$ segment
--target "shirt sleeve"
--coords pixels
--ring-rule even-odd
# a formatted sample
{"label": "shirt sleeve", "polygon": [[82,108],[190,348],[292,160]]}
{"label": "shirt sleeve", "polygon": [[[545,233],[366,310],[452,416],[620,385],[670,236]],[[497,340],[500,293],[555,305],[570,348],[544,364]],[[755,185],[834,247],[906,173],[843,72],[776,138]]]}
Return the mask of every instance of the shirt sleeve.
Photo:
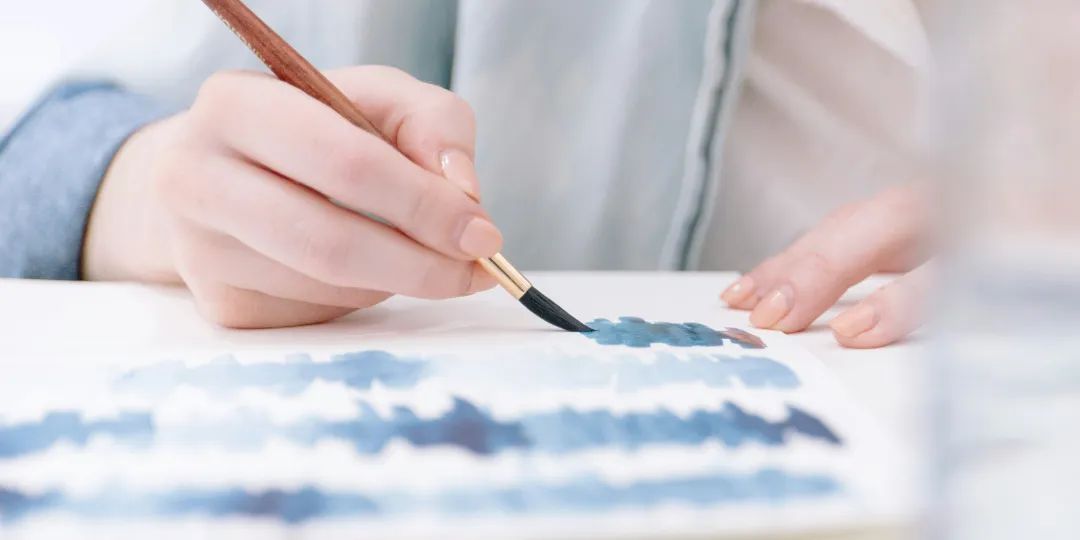
{"label": "shirt sleeve", "polygon": [[60,85],[49,92],[27,111],[0,140],[0,278],[79,280],[83,239],[89,214],[102,179],[114,155],[129,136],[143,126],[169,115],[172,111],[152,100],[104,82],[79,82]]}

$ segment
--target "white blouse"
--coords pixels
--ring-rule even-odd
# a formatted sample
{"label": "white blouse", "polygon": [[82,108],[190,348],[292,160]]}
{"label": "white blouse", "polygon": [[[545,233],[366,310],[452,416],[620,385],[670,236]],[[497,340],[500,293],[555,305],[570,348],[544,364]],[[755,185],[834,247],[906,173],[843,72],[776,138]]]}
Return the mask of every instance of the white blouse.
{"label": "white blouse", "polygon": [[[426,80],[450,83],[475,107],[479,123],[478,161],[484,200],[507,240],[504,252],[524,270],[661,269],[747,269],[780,250],[834,208],[906,179],[891,164],[914,142],[918,74],[928,55],[916,0],[610,0],[552,5],[542,0],[460,0],[456,3],[427,0],[249,0],[249,4],[321,68],[371,62],[397,65]],[[0,67],[12,77],[0,86],[0,130],[51,81],[63,76],[106,76],[180,107],[191,100],[201,80],[218,68],[260,68],[256,59],[195,0],[97,0],[0,3],[0,46],[9,51],[29,51],[0,59]],[[742,79],[722,113],[726,130],[704,175],[683,168],[709,134],[700,129],[711,108],[698,106],[731,66],[720,52],[729,45],[747,51],[732,72]],[[704,179],[712,182],[703,200],[698,189]],[[679,235],[692,222],[692,243]],[[679,263],[679,251],[693,255]]]}
{"label": "white blouse", "polygon": [[920,73],[928,58],[928,43],[916,4],[910,0],[761,0],[737,109],[727,136],[717,200],[703,245],[699,268],[749,270],[765,258],[778,253],[831,211],[848,202],[867,197],[890,185],[906,181],[901,157],[916,144]]}

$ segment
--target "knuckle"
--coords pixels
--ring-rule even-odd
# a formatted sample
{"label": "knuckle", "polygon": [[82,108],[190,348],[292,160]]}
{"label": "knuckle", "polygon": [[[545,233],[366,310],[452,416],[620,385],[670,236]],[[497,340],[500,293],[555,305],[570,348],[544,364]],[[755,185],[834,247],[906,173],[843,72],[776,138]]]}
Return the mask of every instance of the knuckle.
{"label": "knuckle", "polygon": [[[431,87],[422,105],[404,112],[396,122],[396,129],[393,135],[393,141],[408,141],[409,145],[434,152],[442,149],[447,143],[447,136],[456,141],[455,146],[466,144],[476,136],[476,120],[474,111],[467,101],[457,94],[435,86],[424,84]],[[440,129],[432,129],[432,125],[444,126]],[[470,143],[465,150],[471,150]]]}
{"label": "knuckle", "polygon": [[370,173],[375,166],[372,154],[367,151],[367,145],[358,137],[350,137],[346,139],[332,140],[324,140],[325,144],[319,144],[321,155],[315,158],[323,163],[320,169],[328,171],[331,177],[324,180],[333,183],[342,189],[353,190],[364,190],[371,183],[378,180]]}
{"label": "knuckle", "polygon": [[195,174],[191,169],[195,166],[189,153],[184,150],[182,146],[177,146],[163,152],[157,162],[155,170],[151,177],[150,184],[151,196],[167,211],[177,214],[190,215],[204,209],[207,203],[205,197],[200,195],[199,174]]}
{"label": "knuckle", "polygon": [[205,80],[199,88],[192,109],[197,118],[204,120],[213,119],[229,112],[236,103],[239,96],[237,89],[237,73],[224,71],[212,74]]}
{"label": "knuckle", "polygon": [[439,107],[450,113],[456,121],[465,123],[469,126],[475,125],[475,114],[470,104],[458,94],[445,90],[440,93],[441,95],[438,101]]}
{"label": "knuckle", "polygon": [[446,265],[439,259],[433,257],[422,266],[419,278],[419,288],[422,296],[432,298],[440,298],[445,296],[445,283],[447,280]]}
{"label": "knuckle", "polygon": [[355,101],[365,93],[366,89],[375,86],[398,86],[405,82],[412,82],[417,81],[414,77],[402,69],[388,65],[370,64],[369,65],[353,66],[329,70],[324,72],[327,78]]}
{"label": "knuckle", "polygon": [[385,65],[365,65],[354,68],[357,74],[368,77],[395,79],[414,79],[414,77],[404,70],[393,66]]}
{"label": "knuckle", "polygon": [[799,262],[799,269],[801,274],[812,276],[818,279],[824,278],[829,279],[839,279],[841,275],[839,267],[832,258],[821,252],[816,250],[812,250],[801,258]]}
{"label": "knuckle", "polygon": [[371,181],[370,175],[364,174],[373,168],[373,156],[368,152],[364,150],[364,145],[357,142],[353,144],[340,144],[328,146],[330,157],[338,164],[335,168],[343,178],[359,178],[363,181]]}
{"label": "knuckle", "polygon": [[456,260],[452,265],[453,270],[450,274],[452,278],[451,284],[451,290],[454,296],[466,294],[471,289],[473,278],[473,267],[471,263],[457,262]]}
{"label": "knuckle", "polygon": [[[458,94],[439,88],[436,97],[432,99],[428,114],[446,119],[457,137],[474,138],[476,131],[476,119],[474,110],[468,102]],[[444,136],[447,134],[437,134],[433,133],[429,136]],[[432,144],[442,144],[441,140],[432,142]]]}
{"label": "knuckle", "polygon": [[431,216],[437,216],[448,209],[442,204],[439,187],[433,182],[424,182],[418,188],[409,202],[405,219],[410,228],[415,230],[425,223],[433,221]]}
{"label": "knuckle", "polygon": [[880,287],[869,296],[868,300],[872,302],[884,311],[905,311],[910,305],[914,304],[913,300],[919,296],[913,294],[899,281],[892,281]]}
{"label": "knuckle", "polygon": [[763,260],[757,267],[752,270],[750,275],[756,280],[765,279],[771,279],[781,272],[783,265],[783,259],[781,255],[774,255]]}
{"label": "knuckle", "polygon": [[417,130],[415,126],[423,124],[423,122],[415,122],[416,112],[411,110],[400,114],[401,116],[389,123],[395,128],[388,135],[389,140],[396,146],[400,146],[404,140],[420,140],[419,146],[423,146],[427,144],[424,138],[426,132],[423,130]]}
{"label": "knuckle", "polygon": [[350,281],[349,276],[349,265],[353,246],[343,228],[336,228],[319,221],[319,223],[302,227],[299,258],[302,266],[309,273],[328,283],[336,285],[348,285]]}
{"label": "knuckle", "polygon": [[831,257],[817,250],[813,250],[798,258],[782,280],[793,288],[797,298],[802,298],[799,303],[808,308],[814,306],[824,309],[823,304],[830,304],[847,289],[849,279]]}

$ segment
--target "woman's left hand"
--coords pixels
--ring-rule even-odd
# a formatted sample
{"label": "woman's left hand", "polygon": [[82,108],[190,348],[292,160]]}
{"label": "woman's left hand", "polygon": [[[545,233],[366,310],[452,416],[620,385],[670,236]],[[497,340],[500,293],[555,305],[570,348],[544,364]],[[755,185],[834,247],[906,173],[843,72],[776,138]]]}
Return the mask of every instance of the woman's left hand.
{"label": "woman's left hand", "polygon": [[835,303],[849,288],[875,273],[907,272],[904,276],[880,289],[862,301],[844,311],[830,322],[836,339],[842,345],[854,348],[880,347],[901,339],[921,325],[921,303],[927,291],[929,268],[922,248],[928,227],[926,198],[921,185],[913,184],[888,190],[868,200],[848,205],[833,213],[780,254],[765,261],[726,290],[720,297],[732,308],[751,311],[750,322],[756,327],[792,333],[804,330]]}

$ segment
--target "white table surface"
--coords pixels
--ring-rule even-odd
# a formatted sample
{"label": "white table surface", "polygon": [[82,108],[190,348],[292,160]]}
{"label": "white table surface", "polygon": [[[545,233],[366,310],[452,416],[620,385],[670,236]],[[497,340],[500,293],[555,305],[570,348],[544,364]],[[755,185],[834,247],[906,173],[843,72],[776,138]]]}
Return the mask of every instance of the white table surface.
{"label": "white table surface", "polygon": [[[372,333],[446,331],[448,324],[460,324],[460,302],[476,302],[476,298],[444,301],[434,305],[418,300],[395,298],[380,306],[316,328],[263,331],[229,331],[212,326],[200,318],[185,290],[140,285],[0,280],[0,351],[63,356],[90,348],[124,349],[186,346],[199,347],[257,346],[293,343],[298,335],[317,344],[353,343]],[[873,350],[849,350],[836,344],[826,323],[835,314],[886,281],[887,277],[874,277],[851,290],[834,309],[824,315],[808,330],[791,337],[822,360],[865,408],[895,434],[899,443],[918,449],[923,445],[921,380],[922,346],[917,336],[897,345]],[[633,314],[634,294],[662,295],[674,302],[712,303],[725,324],[748,326],[747,313],[726,310],[716,296],[738,276],[733,273],[642,274],[638,273],[530,273],[530,278],[538,288],[580,318],[588,319],[590,314],[575,312],[575,306],[607,304],[617,313]],[[526,322],[531,314],[514,311],[492,313],[502,321],[510,313]],[[872,537],[876,538],[908,538],[907,534]],[[501,290],[492,290],[482,295],[506,295]],[[0,370],[6,356],[0,353]]]}

